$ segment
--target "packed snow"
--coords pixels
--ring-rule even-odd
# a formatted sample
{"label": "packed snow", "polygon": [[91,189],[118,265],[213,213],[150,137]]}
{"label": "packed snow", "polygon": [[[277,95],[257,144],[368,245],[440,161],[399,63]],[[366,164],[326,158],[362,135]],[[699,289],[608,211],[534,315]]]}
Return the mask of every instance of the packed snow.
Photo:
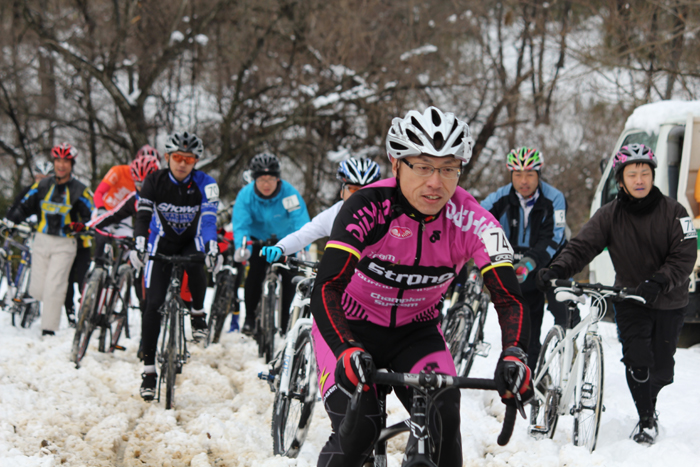
{"label": "packed snow", "polygon": [[[238,333],[222,335],[221,343],[205,348],[191,344],[191,358],[177,381],[175,410],[164,410],[164,402],[143,402],[138,393],[142,367],[136,356],[140,332],[138,313],[131,314],[132,339],[123,339],[125,351],[106,355],[97,352],[95,336],[79,370],[68,360],[74,331],[63,322],[56,336],[42,338],[38,321],[30,330],[12,327],[9,313],[0,313],[0,463],[2,467],[99,466],[313,466],[331,428],[321,402],[316,404],[309,436],[296,460],[273,456],[270,424],[273,395],[256,374],[267,369],[252,340]],[[510,444],[501,448],[496,442],[504,409],[495,393],[463,390],[461,409],[464,465],[476,467],[497,466],[585,466],[640,467],[672,464],[676,467],[698,466],[700,456],[698,408],[700,404],[700,348],[682,349],[677,352],[676,383],[662,391],[658,406],[662,431],[656,444],[650,447],[637,445],[628,438],[636,422],[635,410],[625,382],[614,325],[601,322],[605,359],[605,406],[597,449],[592,454],[571,444],[573,417],[561,417],[554,440],[533,440],[527,433],[527,423],[519,418]],[[500,333],[493,308],[487,320],[486,338],[493,346],[487,358],[477,357],[471,376],[491,377],[499,351]],[[389,467],[399,467],[404,437],[390,442]],[[390,423],[401,419],[406,414],[396,399],[389,400]],[[547,316],[543,334],[553,321]]]}

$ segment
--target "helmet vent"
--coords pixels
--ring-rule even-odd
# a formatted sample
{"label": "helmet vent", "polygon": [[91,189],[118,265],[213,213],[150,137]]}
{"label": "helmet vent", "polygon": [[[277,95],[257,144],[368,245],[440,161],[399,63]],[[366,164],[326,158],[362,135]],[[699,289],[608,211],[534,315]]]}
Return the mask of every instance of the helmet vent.
{"label": "helmet vent", "polygon": [[[409,139],[409,140],[415,144],[420,145],[422,146],[423,144],[416,134],[410,130],[406,130],[406,134]],[[414,125],[416,126],[423,131],[417,123]]]}
{"label": "helmet vent", "polygon": [[389,143],[392,149],[398,150],[400,151],[407,150],[408,148],[393,141],[389,141],[391,142]]}
{"label": "helmet vent", "polygon": [[443,136],[441,132],[436,132],[435,136],[434,137],[434,146],[436,150],[441,150],[444,145],[445,142]]}
{"label": "helmet vent", "polygon": [[434,125],[436,126],[440,126],[442,122],[439,113],[433,108],[431,112],[432,120]]}

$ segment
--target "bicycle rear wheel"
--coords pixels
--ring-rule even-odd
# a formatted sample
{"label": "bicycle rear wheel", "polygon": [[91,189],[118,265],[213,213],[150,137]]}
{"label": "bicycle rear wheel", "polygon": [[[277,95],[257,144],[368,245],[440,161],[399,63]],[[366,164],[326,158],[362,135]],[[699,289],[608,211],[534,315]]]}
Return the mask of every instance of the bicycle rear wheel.
{"label": "bicycle rear wheel", "polygon": [[294,347],[295,353],[291,369],[288,393],[285,397],[278,391],[274,400],[272,419],[272,429],[274,454],[284,455],[290,458],[296,458],[306,438],[310,424],[316,399],[317,388],[316,377],[316,362],[309,328],[303,330],[299,333]]}
{"label": "bicycle rear wheel", "polygon": [[[561,326],[555,325],[548,333],[545,339],[540,352],[535,373],[535,380],[542,377],[536,387],[541,394],[536,396],[531,405],[530,434],[538,438],[553,437],[555,432],[559,416],[558,412],[564,361],[564,353],[563,348],[555,352],[555,347],[565,339],[565,333]],[[544,366],[548,365],[545,371]]]}
{"label": "bicycle rear wheel", "polygon": [[71,361],[75,362],[77,367],[86,353],[90,338],[95,328],[95,316],[97,312],[98,301],[105,275],[104,269],[95,269],[91,274],[83,288],[74,337],[71,357]]}
{"label": "bicycle rear wheel", "polygon": [[583,371],[580,403],[574,414],[573,443],[577,446],[586,446],[591,453],[595,448],[597,440],[602,410],[603,386],[603,352],[601,340],[598,335],[588,335],[585,339],[583,354]]}
{"label": "bicycle rear wheel", "polygon": [[[127,338],[128,336],[128,316],[131,300],[131,294],[133,279],[131,266],[124,264],[119,268],[117,282],[117,286],[116,290],[118,294],[114,299],[112,306],[111,314],[114,327],[111,331],[111,340],[108,352],[112,353],[117,348],[124,349],[118,346],[119,340],[124,329],[127,328]],[[110,328],[113,325],[110,322]]]}
{"label": "bicycle rear wheel", "polygon": [[457,308],[449,310],[445,321],[443,325],[443,333],[454,362],[457,374],[461,376],[461,372],[464,371],[465,361],[465,352],[467,345],[467,340],[471,332],[474,322],[474,316],[469,306],[465,304],[461,304]]}
{"label": "bicycle rear wheel", "polygon": [[219,343],[221,334],[226,317],[230,311],[232,303],[236,297],[234,296],[235,278],[233,274],[228,270],[224,270],[219,273],[217,277],[216,290],[211,309],[208,326],[209,330],[207,338],[205,341],[205,347],[212,343]]}
{"label": "bicycle rear wheel", "polygon": [[479,308],[473,312],[474,322],[470,329],[466,337],[466,344],[464,350],[464,355],[461,364],[461,368],[458,368],[458,375],[464,377],[468,376],[476,356],[479,350],[479,346],[483,341],[485,320],[488,310],[489,299],[484,296],[479,302]]}

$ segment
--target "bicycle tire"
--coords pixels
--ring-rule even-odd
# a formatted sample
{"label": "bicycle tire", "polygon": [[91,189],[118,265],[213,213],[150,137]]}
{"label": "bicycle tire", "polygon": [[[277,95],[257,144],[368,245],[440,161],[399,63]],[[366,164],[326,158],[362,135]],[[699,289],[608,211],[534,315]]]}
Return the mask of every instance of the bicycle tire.
{"label": "bicycle tire", "polygon": [[110,326],[100,326],[100,331],[98,341],[98,352],[105,353],[108,348],[109,342],[111,342],[112,333]]}
{"label": "bicycle tire", "polygon": [[465,351],[467,344],[467,339],[473,326],[474,320],[472,311],[468,305],[463,303],[458,306],[448,311],[445,321],[443,329],[445,339],[453,359],[457,374],[459,376],[464,362]]}
{"label": "bicycle tire", "polygon": [[23,328],[30,328],[33,323],[40,314],[40,302],[36,300],[31,302],[24,304],[24,308],[22,317],[21,326]]}
{"label": "bicycle tire", "polygon": [[602,343],[599,335],[586,335],[583,353],[583,370],[581,394],[581,401],[574,414],[573,443],[577,446],[586,446],[591,453],[596,447],[602,411],[604,364]]}
{"label": "bicycle tire", "polygon": [[94,319],[97,303],[106,272],[102,269],[95,269],[90,275],[83,288],[74,337],[71,355],[71,359],[78,367],[80,362],[86,353],[90,338],[95,328]]}
{"label": "bicycle tire", "polygon": [[111,318],[110,329],[113,323],[115,328],[111,330],[111,338],[108,352],[113,353],[117,346],[123,330],[128,327],[128,315],[130,307],[132,285],[133,279],[131,266],[124,264],[118,269],[117,286],[115,290],[119,293],[114,299],[110,313]]}
{"label": "bicycle tire", "polygon": [[291,458],[296,458],[307,436],[316,400],[317,387],[316,378],[316,363],[310,329],[303,329],[297,337],[294,348],[295,352],[291,367],[288,395],[282,396],[278,389],[273,406],[272,423],[273,449],[275,455],[279,454]]}
{"label": "bicycle tire", "polygon": [[559,403],[564,356],[563,349],[553,353],[554,348],[566,337],[562,326],[556,325],[550,329],[545,339],[540,352],[535,373],[535,380],[539,378],[541,369],[548,363],[550,364],[537,387],[544,397],[541,401],[537,395],[531,405],[530,434],[538,438],[553,438],[556,428],[559,415]]}
{"label": "bicycle tire", "polygon": [[170,321],[168,338],[167,343],[167,352],[165,360],[165,371],[162,371],[165,377],[166,385],[166,398],[165,407],[167,411],[174,407],[175,399],[175,383],[178,366],[178,346],[177,341],[179,334],[179,321],[177,315],[177,307],[171,306],[168,310],[168,318]]}
{"label": "bicycle tire", "polygon": [[260,313],[259,346],[258,350],[259,357],[263,357],[267,364],[272,359],[274,350],[274,316],[276,301],[276,279],[268,278],[265,282],[265,286],[261,300]]}
{"label": "bicycle tire", "polygon": [[206,347],[212,343],[219,343],[225,320],[230,311],[234,298],[235,277],[229,270],[223,270],[217,277],[216,289],[208,324],[209,331],[204,345]]}
{"label": "bicycle tire", "polygon": [[473,324],[470,329],[467,335],[466,344],[464,348],[464,355],[462,358],[461,367],[457,374],[466,378],[469,374],[475,359],[479,345],[483,340],[483,335],[486,316],[488,309],[488,299],[486,300],[479,300],[479,307],[476,311],[472,311],[474,318]]}

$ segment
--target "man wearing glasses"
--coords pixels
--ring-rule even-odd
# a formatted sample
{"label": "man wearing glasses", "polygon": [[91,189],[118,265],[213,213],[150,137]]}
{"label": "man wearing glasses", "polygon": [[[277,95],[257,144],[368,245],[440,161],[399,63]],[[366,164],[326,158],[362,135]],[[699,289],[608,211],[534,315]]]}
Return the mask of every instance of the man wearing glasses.
{"label": "man wearing glasses", "polygon": [[[542,155],[537,149],[522,147],[510,152],[507,157],[507,168],[511,176],[511,183],[500,188],[486,197],[480,204],[486,209],[500,222],[514,249],[516,263],[514,267],[525,300],[530,310],[530,341],[528,347],[528,362],[530,369],[534,372],[541,346],[540,341],[541,328],[544,314],[545,294],[536,288],[534,271],[546,267],[566,243],[566,200],[561,192],[540,178],[544,163]],[[567,313],[565,305],[555,300],[553,292],[548,292],[549,309],[554,316],[556,324],[567,327]],[[575,325],[580,317],[574,316]]]}
{"label": "man wearing glasses", "polygon": [[[528,316],[512,265],[513,250],[495,218],[458,184],[462,165],[470,160],[473,142],[468,126],[453,115],[430,106],[425,112],[411,111],[403,119],[395,118],[388,133],[386,146],[394,177],[377,182],[357,192],[344,203],[337,216],[319,268],[311,300],[311,309],[314,317],[313,334],[321,393],[334,431],[317,459],[320,467],[361,465],[379,436],[376,421],[381,413],[375,391],[364,385],[355,430],[342,438],[339,429],[345,415],[351,394],[359,384],[365,384],[373,366],[400,372],[433,371],[440,374],[456,375],[455,365],[440,329],[442,298],[457,271],[472,257],[480,268],[499,315],[504,349],[496,369],[495,377],[503,402],[514,405],[526,403],[533,395],[525,354],[529,329]],[[427,416],[434,439],[442,441],[433,456],[440,467],[462,465],[460,425],[460,390],[448,389],[437,394]],[[405,406],[410,406],[409,388],[394,388]],[[409,438],[407,451],[418,448],[414,438]]]}
{"label": "man wearing glasses", "polygon": [[[249,170],[254,181],[243,187],[238,194],[234,205],[232,225],[234,237],[237,247],[234,257],[235,262],[251,261],[245,284],[245,321],[241,332],[251,336],[255,330],[255,314],[262,292],[262,287],[267,266],[265,258],[260,256],[261,245],[243,245],[243,241],[259,240],[266,241],[274,234],[280,239],[300,229],[310,220],[305,203],[298,191],[289,183],[280,179],[281,169],[278,158],[274,154],[262,153],[257,155],[250,161]],[[289,308],[293,299],[295,290],[291,282],[294,274],[287,270],[279,270],[282,277],[282,330],[286,330]]]}
{"label": "man wearing glasses", "polygon": [[[158,311],[165,298],[173,264],[160,261],[146,261],[146,254],[189,255],[199,252],[206,253],[206,266],[211,270],[221,266],[222,259],[218,250],[216,224],[219,192],[218,185],[212,177],[194,168],[196,162],[203,153],[203,143],[195,134],[184,132],[171,134],[166,141],[165,158],[168,167],[147,175],[141,188],[134,230],[136,247],[130,254],[131,265],[138,270],[145,266],[144,274],[146,306],[142,322],[142,345],[144,365],[140,394],[145,401],[154,399],[157,380],[155,356],[160,327],[161,315]],[[207,328],[204,300],[207,280],[204,268],[197,264],[186,265],[192,301],[191,321],[193,337],[197,338],[206,337]]]}

